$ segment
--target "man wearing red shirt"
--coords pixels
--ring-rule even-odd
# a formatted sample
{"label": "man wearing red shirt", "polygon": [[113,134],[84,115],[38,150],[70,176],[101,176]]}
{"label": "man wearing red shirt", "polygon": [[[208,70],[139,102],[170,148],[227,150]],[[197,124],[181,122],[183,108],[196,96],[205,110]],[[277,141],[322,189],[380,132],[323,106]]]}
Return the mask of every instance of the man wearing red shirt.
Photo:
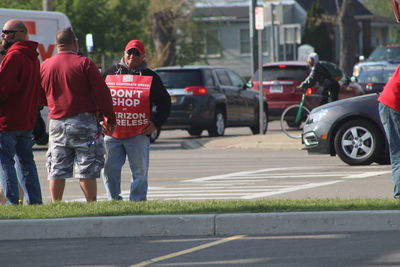
{"label": "man wearing red shirt", "polygon": [[16,20],[10,20],[5,23],[2,30],[2,44],[7,52],[0,66],[0,182],[7,200],[7,204],[19,204],[18,182],[16,173],[14,156],[19,161],[23,176],[21,180],[26,188],[28,197],[27,202],[30,204],[42,204],[42,198],[40,185],[36,166],[34,160],[32,150],[32,130],[35,125],[38,106],[40,82],[40,65],[37,50],[38,43],[28,40],[27,29],[23,22]]}
{"label": "man wearing red shirt", "polygon": [[44,91],[49,110],[50,126],[49,148],[47,154],[47,159],[48,178],[52,201],[61,201],[65,185],[65,179],[73,177],[73,167],[75,162],[75,177],[80,178],[80,185],[87,201],[96,201],[97,195],[97,187],[96,178],[100,178],[100,172],[104,164],[104,142],[96,115],[99,111],[108,122],[109,127],[108,131],[112,131],[116,121],[110,92],[95,64],[89,58],[78,55],[78,44],[76,36],[70,27],[57,32],[56,43],[59,53],[44,61],[41,66],[42,87]]}
{"label": "man wearing red shirt", "polygon": [[[392,172],[392,179],[394,186],[394,192],[393,197],[396,199],[400,199],[400,133],[399,129],[400,123],[400,67],[398,67],[387,83],[378,99],[379,103],[379,112],[381,121],[384,127],[387,139],[389,144],[389,148]],[[392,0],[393,8],[397,21],[400,21],[400,0]]]}

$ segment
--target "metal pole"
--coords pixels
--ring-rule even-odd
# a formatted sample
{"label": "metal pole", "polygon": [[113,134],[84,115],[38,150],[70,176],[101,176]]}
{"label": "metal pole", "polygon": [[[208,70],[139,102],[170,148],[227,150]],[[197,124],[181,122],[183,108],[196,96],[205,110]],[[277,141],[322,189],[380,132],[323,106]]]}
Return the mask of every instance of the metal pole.
{"label": "metal pole", "polygon": [[264,119],[263,113],[264,109],[263,104],[263,66],[262,61],[263,63],[262,56],[263,58],[262,51],[262,30],[258,30],[258,59],[259,67],[258,66],[259,73],[259,79],[258,77],[259,83],[259,134],[263,134],[264,123],[263,119]]}
{"label": "metal pole", "polygon": [[256,72],[258,66],[257,43],[257,36],[255,28],[255,19],[254,12],[257,2],[257,0],[249,0],[250,2],[249,15],[250,37],[250,41],[251,59],[252,63],[251,66],[252,70],[251,72],[252,74]]}
{"label": "metal pole", "polygon": [[44,12],[45,11],[52,11],[52,1],[50,0],[43,0],[42,2]]}
{"label": "metal pole", "polygon": [[276,42],[275,37],[274,20],[274,4],[272,3],[270,3],[271,21],[271,36],[272,34],[271,43],[272,41],[271,49],[271,54],[272,62],[274,62],[276,61],[275,50]]}

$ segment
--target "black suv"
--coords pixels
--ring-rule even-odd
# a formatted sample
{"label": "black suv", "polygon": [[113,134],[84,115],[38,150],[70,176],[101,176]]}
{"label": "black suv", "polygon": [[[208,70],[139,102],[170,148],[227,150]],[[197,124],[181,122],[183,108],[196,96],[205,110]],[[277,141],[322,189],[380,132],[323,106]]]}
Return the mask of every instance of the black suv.
{"label": "black suv", "polygon": [[[203,130],[207,130],[210,136],[223,136],[226,127],[236,127],[249,126],[253,134],[259,133],[259,109],[258,92],[248,87],[243,79],[231,69],[225,67],[203,66],[185,66],[183,67],[165,67],[154,69],[161,78],[171,97],[172,106],[170,115],[167,121],[162,127],[162,129],[180,129],[187,130],[190,135],[195,136],[200,136]],[[267,102],[264,100],[263,132],[266,133],[268,122],[267,116],[268,112]]]}

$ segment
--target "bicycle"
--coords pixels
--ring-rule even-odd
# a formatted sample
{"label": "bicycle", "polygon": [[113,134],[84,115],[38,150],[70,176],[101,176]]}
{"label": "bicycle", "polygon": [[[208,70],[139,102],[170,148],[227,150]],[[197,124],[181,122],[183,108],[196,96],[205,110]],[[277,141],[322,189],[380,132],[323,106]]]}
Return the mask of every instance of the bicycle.
{"label": "bicycle", "polygon": [[301,100],[299,104],[295,104],[288,107],[284,110],[281,116],[280,122],[282,131],[289,137],[295,139],[300,139],[302,135],[302,130],[305,123],[311,110],[318,105],[313,104],[308,98],[320,98],[315,100],[319,103],[322,98],[328,98],[327,101],[331,103],[331,98],[329,94],[327,95],[319,94],[314,92],[312,88],[308,88],[302,95]]}

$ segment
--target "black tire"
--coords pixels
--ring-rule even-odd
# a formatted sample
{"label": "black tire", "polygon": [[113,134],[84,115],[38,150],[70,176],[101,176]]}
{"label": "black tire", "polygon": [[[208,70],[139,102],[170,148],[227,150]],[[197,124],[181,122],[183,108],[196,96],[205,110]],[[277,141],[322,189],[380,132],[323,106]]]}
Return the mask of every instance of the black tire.
{"label": "black tire", "polygon": [[384,147],[384,139],[381,133],[375,125],[366,120],[360,119],[356,119],[344,123],[339,129],[334,139],[334,144],[335,150],[340,159],[349,165],[369,165],[377,160],[379,160],[382,155]]}
{"label": "black tire", "polygon": [[[264,128],[262,132],[264,133],[262,134],[266,134],[268,129],[268,115],[265,109],[264,108],[263,117],[263,124]],[[252,134],[258,134],[260,133],[259,128],[259,114],[257,114],[257,120],[255,125],[251,126],[250,127]]]}
{"label": "black tire", "polygon": [[156,129],[150,136],[150,143],[155,143],[155,142],[158,138],[160,134],[161,130],[160,129]]}
{"label": "black tire", "polygon": [[191,129],[193,128],[189,129],[188,130],[189,135],[194,136],[201,136],[201,135],[203,131],[202,129]]}
{"label": "black tire", "polygon": [[[280,122],[282,131],[289,137],[295,139],[300,139],[302,134],[302,130],[305,123],[310,112],[306,107],[302,106],[302,115],[299,122],[295,121],[300,105],[296,104],[288,107],[284,110],[281,116]],[[295,128],[292,126],[296,126]]]}
{"label": "black tire", "polygon": [[226,122],[225,113],[221,108],[217,108],[215,112],[214,119],[212,125],[208,130],[208,133],[210,137],[223,136],[225,131],[225,124]]}

